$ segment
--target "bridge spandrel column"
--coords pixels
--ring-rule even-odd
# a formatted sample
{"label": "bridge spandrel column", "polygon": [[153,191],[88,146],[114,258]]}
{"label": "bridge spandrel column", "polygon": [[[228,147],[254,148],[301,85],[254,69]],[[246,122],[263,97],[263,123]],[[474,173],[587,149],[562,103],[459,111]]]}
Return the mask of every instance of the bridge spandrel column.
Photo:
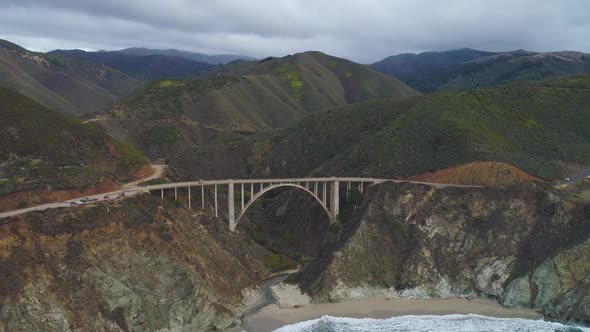
{"label": "bridge spandrel column", "polygon": [[215,213],[215,217],[218,217],[218,208],[217,191],[217,184],[215,184],[214,187],[214,203]]}
{"label": "bridge spandrel column", "polygon": [[331,190],[330,195],[330,212],[332,220],[332,222],[336,222],[339,212],[339,181],[333,181]]}
{"label": "bridge spandrel column", "polygon": [[[203,211],[205,208],[205,198],[204,189],[204,185],[202,185],[201,188],[201,205]],[[190,191],[190,186],[189,188],[189,193]]]}
{"label": "bridge spandrel column", "polygon": [[231,231],[234,231],[236,227],[235,213],[234,190],[234,184],[233,182],[229,182],[228,187],[228,212],[229,226]]}
{"label": "bridge spandrel column", "polygon": [[241,187],[241,213],[244,209],[244,185],[242,182]]}
{"label": "bridge spandrel column", "polygon": [[190,211],[192,209],[191,202],[191,188],[192,187],[188,186],[188,206]]}

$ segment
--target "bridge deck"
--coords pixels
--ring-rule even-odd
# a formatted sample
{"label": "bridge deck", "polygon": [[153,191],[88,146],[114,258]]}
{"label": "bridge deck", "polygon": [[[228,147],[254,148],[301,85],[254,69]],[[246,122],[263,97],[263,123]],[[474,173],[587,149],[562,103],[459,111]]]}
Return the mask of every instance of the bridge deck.
{"label": "bridge deck", "polygon": [[[369,183],[373,184],[386,182],[423,184],[437,187],[438,188],[451,187],[482,188],[482,186],[462,185],[399,180],[396,179],[352,177],[316,177],[314,178],[291,178],[269,179],[232,179],[210,180],[205,181],[201,180],[197,181],[182,182],[153,185],[143,187],[136,185],[130,188],[124,188],[111,192],[93,195],[88,197],[103,201],[106,200],[117,199],[119,194],[124,193],[132,195],[160,190],[179,188],[184,188],[215,185],[244,184],[271,184],[289,183],[304,186],[306,182],[309,183],[310,187],[314,187],[316,182],[323,184],[327,182],[331,182],[338,181],[344,183],[348,182],[357,183]],[[56,202],[48,203],[16,210],[8,211],[0,213],[0,219],[33,211],[37,211],[54,208],[69,207],[71,203],[80,199],[80,197]],[[327,201],[326,199],[321,198],[320,200]]]}
{"label": "bridge deck", "polygon": [[448,184],[428,182],[400,180],[396,179],[374,178],[352,177],[319,177],[315,178],[286,178],[264,179],[232,179],[210,180],[182,182],[168,183],[142,187],[142,189],[149,191],[153,190],[168,189],[186,187],[216,185],[225,185],[230,183],[239,184],[248,184],[253,183],[257,184],[262,183],[266,184],[271,183],[303,183],[308,182],[310,183],[332,181],[363,183],[380,183],[387,182],[402,183],[406,182],[408,183],[429,185],[439,187],[456,187],[477,188],[481,188],[484,186],[468,185]]}

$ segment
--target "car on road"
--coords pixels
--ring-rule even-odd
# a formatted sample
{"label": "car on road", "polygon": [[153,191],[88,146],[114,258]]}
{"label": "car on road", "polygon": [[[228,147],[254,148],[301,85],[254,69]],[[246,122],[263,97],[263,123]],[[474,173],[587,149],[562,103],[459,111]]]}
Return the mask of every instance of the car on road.
{"label": "car on road", "polygon": [[110,195],[106,195],[102,198],[105,199],[110,199],[111,198]]}
{"label": "car on road", "polygon": [[72,206],[80,204],[76,201],[74,201],[70,202],[71,207]]}
{"label": "car on road", "polygon": [[83,203],[89,202],[92,200],[88,197],[84,197],[79,200]]}
{"label": "car on road", "polygon": [[122,193],[119,193],[117,197],[125,197],[126,196],[125,192],[120,192]]}

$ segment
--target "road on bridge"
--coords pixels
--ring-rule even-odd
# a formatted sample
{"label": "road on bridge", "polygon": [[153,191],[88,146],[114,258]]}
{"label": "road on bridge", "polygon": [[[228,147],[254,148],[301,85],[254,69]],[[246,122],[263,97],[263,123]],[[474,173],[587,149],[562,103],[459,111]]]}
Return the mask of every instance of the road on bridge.
{"label": "road on bridge", "polygon": [[89,196],[84,196],[90,201],[84,202],[79,201],[82,197],[56,202],[0,213],[0,219],[18,215],[34,211],[39,211],[49,209],[83,205],[90,204],[95,202],[125,198],[144,193],[148,193],[155,190],[159,190],[172,189],[180,187],[185,187],[211,185],[219,185],[231,183],[237,184],[254,182],[259,183],[264,183],[299,182],[328,181],[335,180],[373,183],[392,182],[400,183],[403,182],[428,185],[440,188],[449,187],[464,187],[479,188],[480,186],[449,184],[389,179],[359,178],[315,178],[289,179],[235,179],[184,182],[176,183],[167,183],[142,187],[139,184],[162,176],[164,165],[153,165],[155,172],[149,177],[123,185],[119,190],[111,192],[98,194]]}

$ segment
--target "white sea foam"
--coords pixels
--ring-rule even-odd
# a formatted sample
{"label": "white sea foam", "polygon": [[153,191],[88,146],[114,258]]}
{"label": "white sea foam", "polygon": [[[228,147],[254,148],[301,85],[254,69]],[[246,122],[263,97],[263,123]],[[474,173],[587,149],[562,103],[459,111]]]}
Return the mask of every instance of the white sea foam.
{"label": "white sea foam", "polygon": [[432,331],[455,332],[470,332],[474,331],[497,332],[590,332],[590,328],[570,326],[541,320],[534,320],[514,318],[497,318],[471,314],[469,315],[445,315],[441,316],[427,315],[413,315],[397,317],[386,319],[360,319],[341,317],[324,316],[318,319],[298,323],[280,328],[275,332],[359,332],[372,331],[395,332],[415,332]]}

